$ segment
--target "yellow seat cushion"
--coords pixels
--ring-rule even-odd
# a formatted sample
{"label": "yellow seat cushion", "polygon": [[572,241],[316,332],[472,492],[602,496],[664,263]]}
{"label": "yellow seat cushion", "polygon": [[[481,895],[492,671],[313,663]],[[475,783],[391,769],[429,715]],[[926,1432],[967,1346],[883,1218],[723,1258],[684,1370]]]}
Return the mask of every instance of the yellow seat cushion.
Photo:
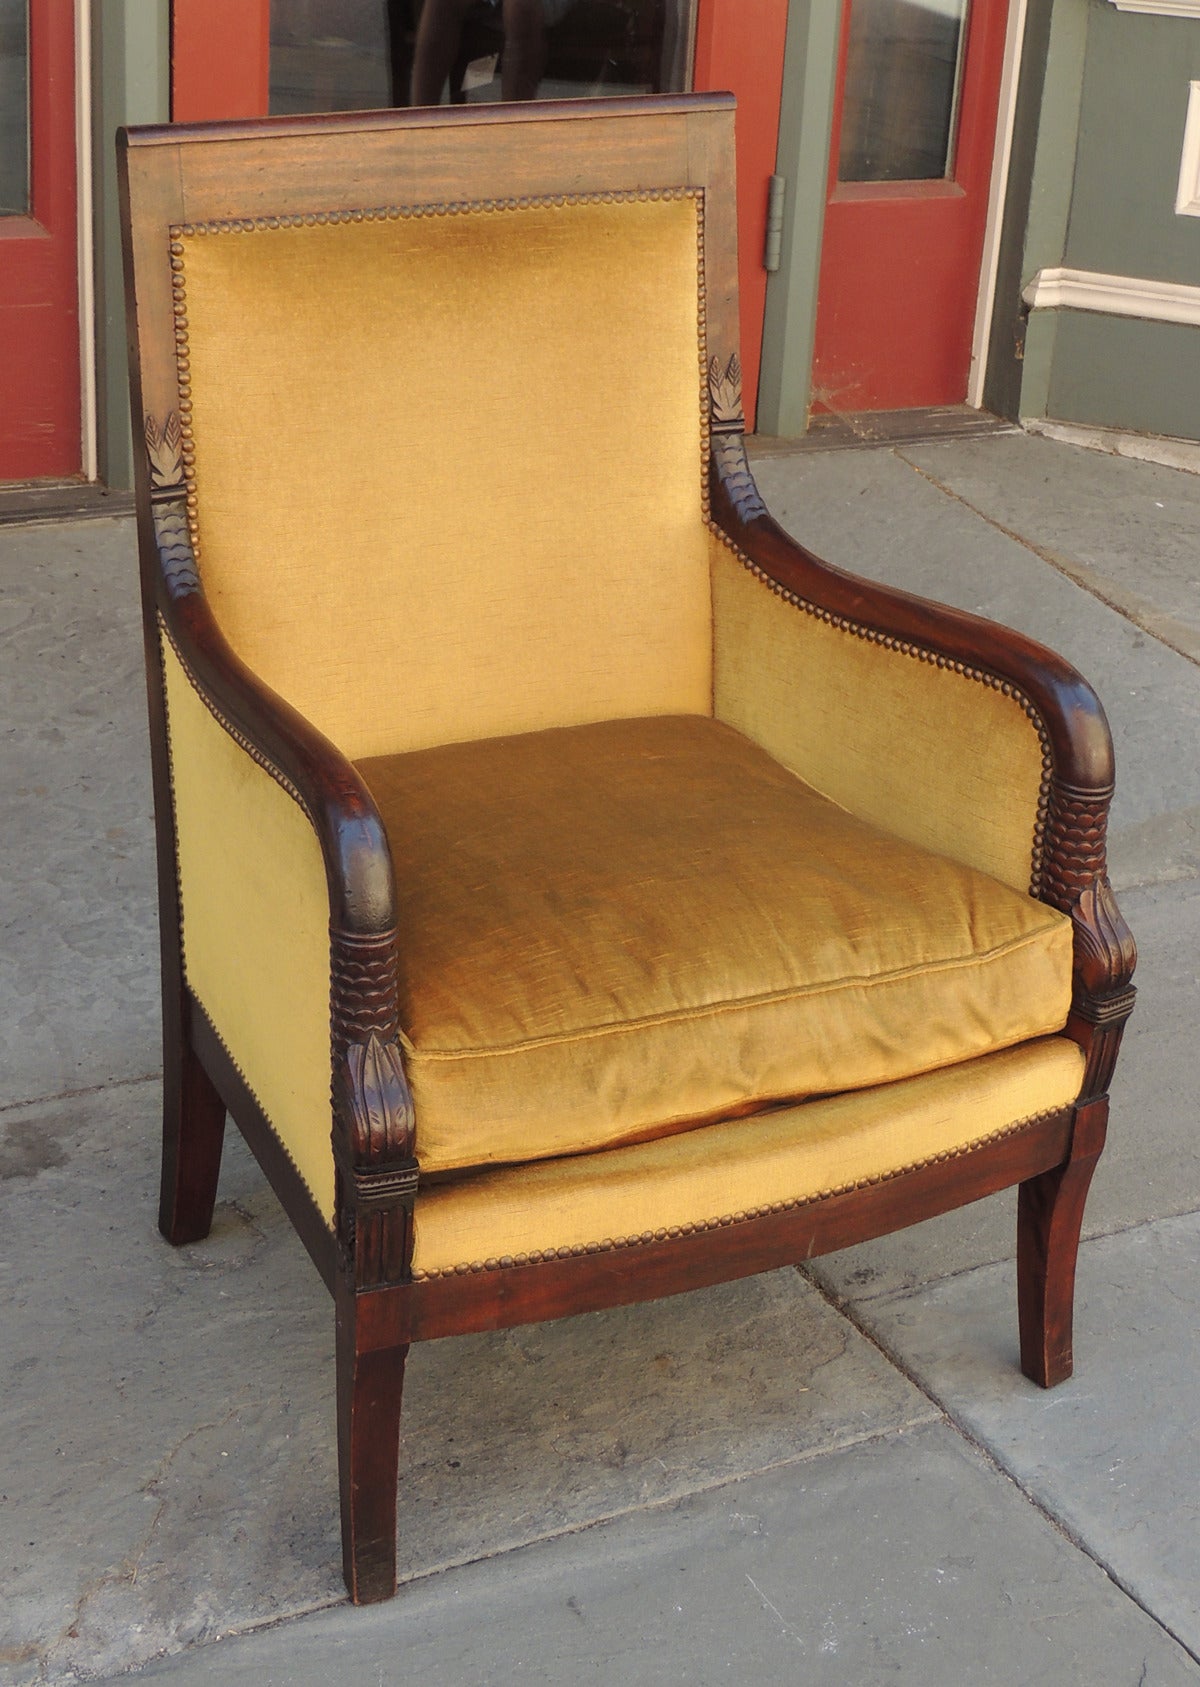
{"label": "yellow seat cushion", "polygon": [[418,1157],[425,1172],[531,1160],[650,1139],[780,1101],[889,1083],[1062,1029],[1071,997],[1071,923],[1055,911],[976,871],[888,836],[824,800],[735,730],[704,716],[666,716],[577,726],[368,759],[359,764],[386,822],[397,877],[401,1027],[416,1109]]}

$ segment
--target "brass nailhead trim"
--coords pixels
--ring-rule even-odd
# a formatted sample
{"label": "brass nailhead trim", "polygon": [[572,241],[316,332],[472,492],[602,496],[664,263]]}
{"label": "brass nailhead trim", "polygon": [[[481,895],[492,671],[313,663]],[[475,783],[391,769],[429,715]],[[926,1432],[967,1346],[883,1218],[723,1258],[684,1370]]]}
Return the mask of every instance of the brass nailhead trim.
{"label": "brass nailhead trim", "polygon": [[[316,818],[297,787],[268,757],[219,710],[198,682],[182,653],[161,611],[158,614],[158,623],[162,634],[168,642],[197,698],[210,715],[238,746],[291,797],[314,829],[318,830]],[[173,762],[171,768],[171,794],[174,803]],[[165,679],[164,675],[164,713],[170,713],[167,709]]]}
{"label": "brass nailhead trim", "polygon": [[510,212],[536,208],[565,207],[587,204],[666,201],[690,198],[703,202],[703,189],[677,186],[664,188],[514,197],[461,201],[449,201],[405,206],[391,205],[316,212],[199,221],[169,226],[171,267],[183,270],[184,238],[223,233],[253,233],[301,227],[330,226],[352,223],[407,220],[478,213]]}
{"label": "brass nailhead trim", "polygon": [[1030,1128],[1062,1111],[1055,1107],[1018,1120],[966,1145],[935,1154],[873,1177],[867,1177],[812,1194],[774,1202],[720,1216],[642,1232],[633,1235],[497,1257],[412,1273],[414,1282],[461,1276],[639,1247],[754,1221],[768,1216],[801,1209],[861,1189],[879,1186],[933,1165],[957,1159]]}

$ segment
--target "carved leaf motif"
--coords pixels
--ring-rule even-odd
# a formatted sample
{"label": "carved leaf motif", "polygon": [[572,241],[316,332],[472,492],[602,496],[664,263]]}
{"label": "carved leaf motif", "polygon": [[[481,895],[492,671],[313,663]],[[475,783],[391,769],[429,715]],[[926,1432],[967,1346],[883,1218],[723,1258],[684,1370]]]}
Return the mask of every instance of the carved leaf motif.
{"label": "carved leaf motif", "polygon": [[153,508],[154,529],[159,551],[160,564],[171,598],[184,597],[199,590],[200,583],[184,506],[181,502],[177,504],[158,503]]}
{"label": "carved leaf motif", "polygon": [[740,430],[745,426],[742,405],[742,375],[739,357],[736,352],[731,355],[723,370],[716,355],[710,359],[708,370],[711,427],[719,431]]}
{"label": "carved leaf motif", "polygon": [[1137,960],[1136,944],[1120,912],[1108,880],[1102,877],[1095,880],[1083,890],[1072,912],[1077,966],[1087,990],[1094,996],[1108,994],[1126,984],[1132,976]]}
{"label": "carved leaf motif", "polygon": [[352,1043],[346,1049],[342,1070],[342,1091],[350,1116],[356,1158],[376,1159],[398,1150],[407,1151],[414,1123],[413,1106],[398,1045],[393,1041],[383,1042],[373,1032],[365,1043]]}
{"label": "carved leaf motif", "polygon": [[737,433],[717,436],[713,442],[713,450],[721,482],[738,517],[745,523],[769,514],[760,494],[747,461],[743,435]]}
{"label": "carved leaf motif", "polygon": [[151,491],[155,493],[182,488],[184,479],[182,460],[182,436],[178,412],[170,411],[160,429],[153,416],[147,413],[144,423],[144,433],[150,465]]}

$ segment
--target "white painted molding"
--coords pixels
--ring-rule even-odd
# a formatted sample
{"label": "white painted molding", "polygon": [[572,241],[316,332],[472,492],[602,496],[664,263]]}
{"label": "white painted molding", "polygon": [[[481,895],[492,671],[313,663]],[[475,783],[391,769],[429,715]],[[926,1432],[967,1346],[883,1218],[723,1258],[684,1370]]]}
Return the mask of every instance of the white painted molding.
{"label": "white painted molding", "polygon": [[1011,0],[1006,34],[997,126],[997,140],[993,161],[983,250],[973,332],[967,394],[968,405],[982,409],[987,366],[988,345],[997,284],[1000,246],[1015,123],[1016,103],[1024,40],[1027,0]]}
{"label": "white painted molding", "polygon": [[1200,20],[1200,0],[1111,0],[1117,9],[1129,12],[1176,17],[1195,20]]}
{"label": "white painted molding", "polygon": [[1200,285],[1173,283],[1061,267],[1041,269],[1023,290],[1022,299],[1032,309],[1065,308],[1195,326],[1200,326]]}
{"label": "white painted molding", "polygon": [[1175,208],[1176,213],[1182,215],[1200,216],[1200,81],[1194,80],[1189,83],[1189,99],[1185,126],[1179,179]]}

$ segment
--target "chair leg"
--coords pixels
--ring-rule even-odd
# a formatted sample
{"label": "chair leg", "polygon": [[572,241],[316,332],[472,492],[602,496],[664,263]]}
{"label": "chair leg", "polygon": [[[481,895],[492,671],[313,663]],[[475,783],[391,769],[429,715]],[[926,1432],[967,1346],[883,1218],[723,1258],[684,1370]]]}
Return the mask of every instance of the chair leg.
{"label": "chair leg", "polygon": [[1021,1364],[1024,1374],[1044,1388],[1051,1388],[1070,1377],[1073,1367],[1073,1306],[1077,1255],[1084,1209],[1092,1176],[1103,1144],[1108,1105],[1106,1097],[1079,1108],[1072,1155],[1068,1161],[1021,1184],[1019,1192],[1017,1261]]}
{"label": "chair leg", "polygon": [[199,1241],[210,1233],[221,1162],[226,1114],[225,1106],[181,1029],[176,1036],[168,1033],[164,1067],[163,1149],[159,1217],[159,1229],[174,1246]]}
{"label": "chair leg", "polygon": [[388,1600],[396,1591],[396,1539],[400,1417],[404,1370],[409,1345],[390,1338],[388,1314],[396,1302],[386,1288],[357,1294],[344,1279],[337,1289],[337,1403],[339,1468],[344,1576],[350,1596],[355,1605]]}

